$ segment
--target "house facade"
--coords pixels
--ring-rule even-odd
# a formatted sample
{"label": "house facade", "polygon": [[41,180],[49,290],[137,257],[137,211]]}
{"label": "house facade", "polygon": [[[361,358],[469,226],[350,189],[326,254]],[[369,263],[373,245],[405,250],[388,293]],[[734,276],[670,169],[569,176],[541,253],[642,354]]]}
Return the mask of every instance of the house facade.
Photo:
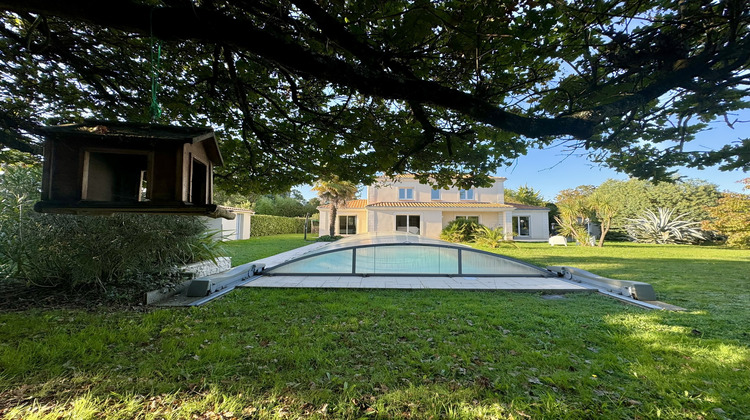
{"label": "house facade", "polygon": [[[335,229],[337,235],[351,235],[359,233],[405,231],[433,238],[439,238],[442,229],[453,220],[464,218],[492,228],[502,227],[508,239],[548,240],[549,235],[548,208],[509,203],[504,202],[504,182],[506,178],[494,177],[494,183],[492,187],[463,190],[457,188],[445,189],[433,189],[430,185],[421,184],[411,176],[403,176],[394,181],[388,181],[383,178],[368,188],[367,199],[351,200],[337,210]],[[330,206],[319,206],[321,232],[327,232],[331,215]]]}

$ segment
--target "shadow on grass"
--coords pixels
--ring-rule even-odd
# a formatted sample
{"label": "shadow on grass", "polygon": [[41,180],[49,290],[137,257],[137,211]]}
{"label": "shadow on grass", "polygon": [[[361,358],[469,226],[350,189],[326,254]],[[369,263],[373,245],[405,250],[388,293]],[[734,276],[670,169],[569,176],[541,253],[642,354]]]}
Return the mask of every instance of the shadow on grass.
{"label": "shadow on grass", "polygon": [[747,387],[748,346],[724,337],[735,333],[727,330],[713,338],[694,334],[695,321],[712,315],[700,312],[678,314],[643,310],[596,295],[571,295],[561,300],[543,300],[539,295],[490,292],[243,289],[204,307],[185,310],[160,310],[149,313],[58,311],[50,313],[0,314],[0,334],[7,338],[0,347],[0,408],[7,417],[33,418],[34,409],[71,417],[140,415],[188,418],[194,415],[237,417],[415,417],[650,418],[719,418],[722,412],[731,418],[741,418],[750,404]]}

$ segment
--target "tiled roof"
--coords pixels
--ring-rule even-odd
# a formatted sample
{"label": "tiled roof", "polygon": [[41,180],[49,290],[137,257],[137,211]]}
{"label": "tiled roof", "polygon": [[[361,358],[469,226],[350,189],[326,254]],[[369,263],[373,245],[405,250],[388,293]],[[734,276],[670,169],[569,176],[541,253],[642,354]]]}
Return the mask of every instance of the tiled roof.
{"label": "tiled roof", "polygon": [[397,202],[380,202],[367,205],[367,207],[398,207],[421,208],[511,208],[512,206],[506,204],[482,202],[444,202],[440,201],[430,202],[404,201]]}
{"label": "tiled roof", "polygon": [[227,206],[218,206],[229,211],[234,212],[252,213],[256,213],[254,211],[250,209],[233,207]]}
{"label": "tiled roof", "polygon": [[368,199],[359,199],[355,200],[347,201],[344,207],[345,208],[353,209],[360,208],[364,208],[367,204]]}
{"label": "tiled roof", "polygon": [[[362,209],[366,207],[368,199],[358,199],[356,200],[350,200],[346,202],[344,206],[339,206],[338,208],[339,210],[344,209]],[[330,208],[330,205],[326,204],[327,205],[322,205],[317,208]]]}
{"label": "tiled roof", "polygon": [[[360,209],[378,207],[416,208],[515,208],[521,210],[550,210],[546,207],[542,207],[513,203],[508,203],[470,202],[465,201],[459,202],[454,202],[432,201],[428,202],[408,201],[386,202],[380,202],[369,204],[367,199],[348,200],[344,206],[339,207],[339,209]],[[330,209],[330,205],[323,205],[318,208]]]}
{"label": "tiled roof", "polygon": [[507,204],[516,208],[516,209],[523,210],[549,210],[549,208],[545,207],[535,206],[523,204],[513,203],[505,203]]}

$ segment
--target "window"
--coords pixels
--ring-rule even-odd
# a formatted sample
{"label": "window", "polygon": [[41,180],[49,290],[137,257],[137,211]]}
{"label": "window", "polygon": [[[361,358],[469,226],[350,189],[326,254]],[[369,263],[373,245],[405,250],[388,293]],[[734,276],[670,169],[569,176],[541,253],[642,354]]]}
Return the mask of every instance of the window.
{"label": "window", "polygon": [[479,224],[479,216],[456,216],[456,220],[465,219],[471,222],[473,222]]}
{"label": "window", "polygon": [[396,231],[408,232],[410,233],[419,234],[420,230],[420,216],[416,215],[396,215]]}
{"label": "window", "polygon": [[413,200],[414,198],[414,190],[411,188],[399,188],[399,200]]}
{"label": "window", "polygon": [[512,224],[515,236],[530,236],[530,216],[513,216],[512,220]]}
{"label": "window", "polygon": [[339,216],[339,235],[345,235],[356,234],[356,216]]}
{"label": "window", "polygon": [[431,192],[431,200],[441,200],[441,193],[440,189],[437,189],[433,188]]}
{"label": "window", "polygon": [[474,200],[474,190],[472,189],[467,190],[461,189],[460,192],[460,200]]}

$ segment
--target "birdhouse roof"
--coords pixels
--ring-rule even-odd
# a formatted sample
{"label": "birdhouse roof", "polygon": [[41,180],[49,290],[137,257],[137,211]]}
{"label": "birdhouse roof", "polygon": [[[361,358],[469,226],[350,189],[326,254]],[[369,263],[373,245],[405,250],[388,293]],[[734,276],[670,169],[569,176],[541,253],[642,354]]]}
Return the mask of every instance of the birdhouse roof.
{"label": "birdhouse roof", "polygon": [[51,138],[63,140],[70,139],[82,139],[99,140],[103,142],[114,141],[121,143],[151,143],[155,141],[163,141],[179,143],[202,143],[209,158],[214,165],[221,166],[223,162],[213,128],[207,127],[179,127],[175,126],[112,121],[87,120],[83,123],[48,126],[40,129],[40,134],[47,138]]}

